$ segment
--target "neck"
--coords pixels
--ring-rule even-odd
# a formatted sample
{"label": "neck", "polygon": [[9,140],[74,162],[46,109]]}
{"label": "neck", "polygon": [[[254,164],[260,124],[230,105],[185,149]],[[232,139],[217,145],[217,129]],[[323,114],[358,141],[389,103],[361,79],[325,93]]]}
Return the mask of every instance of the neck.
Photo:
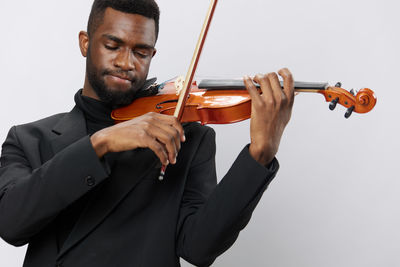
{"label": "neck", "polygon": [[[214,90],[244,90],[246,89],[244,85],[243,80],[239,79],[203,79],[199,84],[199,89]],[[324,90],[328,87],[328,83],[316,82],[296,82],[294,83],[295,91],[300,92],[318,92]],[[256,85],[258,88],[259,86],[257,83]],[[281,81],[281,86],[283,86],[282,83]]]}
{"label": "neck", "polygon": [[84,84],[82,91],[82,95],[85,96],[98,100],[101,100],[95,92],[93,88],[90,84],[88,80],[87,75],[85,75],[85,79]]}

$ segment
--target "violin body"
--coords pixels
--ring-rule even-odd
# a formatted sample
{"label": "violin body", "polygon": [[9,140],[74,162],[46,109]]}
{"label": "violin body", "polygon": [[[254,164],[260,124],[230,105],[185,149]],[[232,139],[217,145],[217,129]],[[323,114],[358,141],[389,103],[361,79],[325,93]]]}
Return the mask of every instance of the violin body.
{"label": "violin body", "polygon": [[[199,122],[202,124],[224,124],[238,122],[244,120],[249,119],[251,114],[251,106],[250,97],[246,89],[238,90],[214,90],[200,89],[194,80],[190,89],[190,93],[186,102],[181,122]],[[155,112],[168,115],[173,115],[178,101],[179,95],[176,94],[176,88],[174,80],[161,85],[162,88],[157,95],[138,98],[132,104],[122,108],[117,109],[112,112],[112,118],[117,122],[125,121],[142,115],[151,112]]]}

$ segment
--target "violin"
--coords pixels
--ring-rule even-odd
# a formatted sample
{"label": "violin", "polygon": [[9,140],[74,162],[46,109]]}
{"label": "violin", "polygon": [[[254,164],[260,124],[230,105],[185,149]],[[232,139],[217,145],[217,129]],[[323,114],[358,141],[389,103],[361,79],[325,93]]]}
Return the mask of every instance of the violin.
{"label": "violin", "polygon": [[[181,122],[199,122],[202,124],[227,124],[242,121],[250,118],[251,112],[251,100],[242,80],[238,79],[204,79],[199,82],[193,81],[190,90],[185,106]],[[147,88],[144,92],[153,96],[147,96],[138,98],[129,105],[124,107],[113,110],[111,116],[117,122],[125,121],[145,114],[149,112],[155,112],[168,115],[174,114],[183,85],[183,77],[179,77],[160,84],[154,83]],[[327,102],[330,102],[329,107],[332,111],[339,104],[347,108],[345,114],[345,118],[349,118],[353,112],[360,113],[366,113],[373,109],[377,100],[374,92],[370,89],[364,88],[355,93],[354,90],[348,91],[342,88],[340,82],[333,86],[329,86],[328,83],[308,82],[300,82],[294,81],[295,92],[305,92],[322,94]],[[155,78],[151,81],[155,82]]]}

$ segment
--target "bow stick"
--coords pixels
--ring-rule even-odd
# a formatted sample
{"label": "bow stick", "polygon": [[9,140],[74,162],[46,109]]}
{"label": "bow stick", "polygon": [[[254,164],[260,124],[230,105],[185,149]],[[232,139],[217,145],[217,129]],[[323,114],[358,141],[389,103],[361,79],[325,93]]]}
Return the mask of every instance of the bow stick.
{"label": "bow stick", "polygon": [[[184,109],[189,93],[190,89],[197,67],[200,57],[205,41],[214,13],[217,4],[217,0],[211,0],[210,6],[204,23],[196,46],[186,77],[184,81],[183,89],[180,93],[177,105],[175,109],[174,115],[180,122],[183,115]],[[159,179],[161,182],[164,178],[166,167],[165,165],[162,165],[159,177]]]}

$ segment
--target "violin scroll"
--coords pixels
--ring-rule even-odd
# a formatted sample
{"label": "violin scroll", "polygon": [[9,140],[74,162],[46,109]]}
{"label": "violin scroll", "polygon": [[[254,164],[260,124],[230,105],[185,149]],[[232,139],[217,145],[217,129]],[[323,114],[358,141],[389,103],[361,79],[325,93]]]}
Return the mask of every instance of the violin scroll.
{"label": "violin scroll", "polygon": [[376,104],[377,99],[373,91],[368,88],[363,88],[357,93],[356,97],[358,106],[359,106],[359,110],[358,113],[364,113],[368,112],[373,109]]}
{"label": "violin scroll", "polygon": [[329,108],[333,111],[338,103],[343,106],[347,108],[347,110],[345,114],[345,118],[349,118],[353,112],[360,113],[366,113],[372,110],[376,104],[377,100],[376,96],[372,90],[368,88],[364,88],[360,90],[355,94],[352,89],[350,92],[340,87],[342,83],[338,83],[333,87],[328,87],[324,90],[319,92],[324,94],[327,102],[330,102]]}

